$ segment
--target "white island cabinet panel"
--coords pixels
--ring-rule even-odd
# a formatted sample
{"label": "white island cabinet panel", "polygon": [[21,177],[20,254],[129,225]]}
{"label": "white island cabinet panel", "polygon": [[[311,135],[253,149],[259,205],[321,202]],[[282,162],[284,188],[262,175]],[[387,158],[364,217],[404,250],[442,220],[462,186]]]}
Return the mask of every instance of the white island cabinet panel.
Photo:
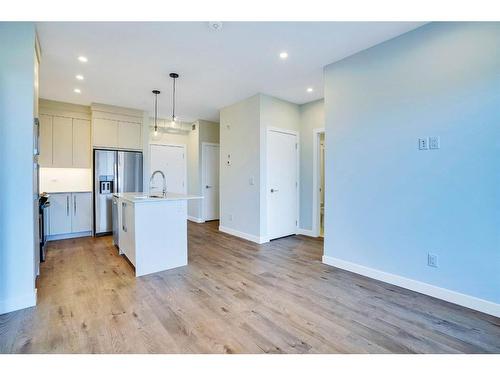
{"label": "white island cabinet panel", "polygon": [[136,277],[187,265],[188,259],[187,226],[187,200],[203,198],[184,194],[168,193],[162,198],[157,198],[145,196],[141,193],[119,193],[115,194],[121,207],[121,227],[119,231],[119,246],[121,251],[135,267]]}
{"label": "white island cabinet panel", "polygon": [[[187,265],[187,200],[177,200],[175,201],[166,201],[154,204],[142,204],[135,214],[135,228],[137,248],[136,257],[136,275],[138,276],[152,273]],[[153,249],[154,253],[152,257],[149,252],[143,251],[139,251],[139,249]]]}

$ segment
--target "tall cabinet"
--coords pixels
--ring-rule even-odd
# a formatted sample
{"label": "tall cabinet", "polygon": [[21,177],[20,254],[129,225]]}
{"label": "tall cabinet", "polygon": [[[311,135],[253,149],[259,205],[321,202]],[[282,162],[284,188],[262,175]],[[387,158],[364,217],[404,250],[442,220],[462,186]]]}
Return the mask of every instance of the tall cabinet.
{"label": "tall cabinet", "polygon": [[41,167],[66,168],[91,168],[91,130],[90,111],[88,107],[74,105],[49,101],[41,101],[40,110],[40,153],[39,162]]}

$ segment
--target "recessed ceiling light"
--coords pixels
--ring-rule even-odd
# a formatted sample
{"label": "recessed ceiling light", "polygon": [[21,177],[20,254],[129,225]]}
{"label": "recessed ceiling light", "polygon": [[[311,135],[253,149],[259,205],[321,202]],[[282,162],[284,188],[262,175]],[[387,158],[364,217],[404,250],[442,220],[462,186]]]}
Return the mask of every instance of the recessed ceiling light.
{"label": "recessed ceiling light", "polygon": [[78,59],[80,62],[86,63],[88,61],[87,57],[83,56],[79,56]]}
{"label": "recessed ceiling light", "polygon": [[312,92],[314,91],[313,88],[309,87],[308,89],[307,87],[307,92],[311,93]]}
{"label": "recessed ceiling light", "polygon": [[281,52],[279,55],[280,58],[283,59],[287,59],[288,55],[288,53],[284,51],[285,52]]}
{"label": "recessed ceiling light", "polygon": [[82,91],[78,88],[75,88],[73,91],[78,94],[82,93],[80,92]]}
{"label": "recessed ceiling light", "polygon": [[76,75],[75,77],[76,79],[81,81],[84,80],[84,76],[82,75]]}

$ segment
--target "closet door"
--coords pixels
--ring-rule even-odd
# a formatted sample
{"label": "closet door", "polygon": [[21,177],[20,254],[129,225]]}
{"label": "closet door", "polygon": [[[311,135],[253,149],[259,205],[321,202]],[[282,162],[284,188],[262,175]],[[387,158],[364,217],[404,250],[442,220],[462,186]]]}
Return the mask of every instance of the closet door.
{"label": "closet door", "polygon": [[73,133],[72,118],[53,116],[53,167],[64,167],[71,168],[73,165]]}

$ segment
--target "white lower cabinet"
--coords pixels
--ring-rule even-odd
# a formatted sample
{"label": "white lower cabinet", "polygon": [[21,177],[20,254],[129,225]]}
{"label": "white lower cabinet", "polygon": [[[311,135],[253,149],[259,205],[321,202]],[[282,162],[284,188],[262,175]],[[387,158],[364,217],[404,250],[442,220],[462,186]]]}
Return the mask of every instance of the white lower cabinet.
{"label": "white lower cabinet", "polygon": [[49,213],[50,219],[50,231],[49,233],[51,236],[69,233],[71,232],[71,212],[70,208],[71,194],[62,193],[60,194],[51,194],[49,199],[50,203]]}
{"label": "white lower cabinet", "polygon": [[86,236],[92,229],[92,193],[88,192],[76,193],[54,193],[50,194],[49,221],[49,235],[53,236],[70,235],[83,232]]}
{"label": "white lower cabinet", "polygon": [[119,247],[122,253],[124,253],[132,264],[135,266],[136,265],[135,242],[135,224],[134,220],[135,216],[134,211],[134,205],[128,202],[119,199],[119,204],[121,204],[121,216],[120,220],[121,226],[119,229]]}

